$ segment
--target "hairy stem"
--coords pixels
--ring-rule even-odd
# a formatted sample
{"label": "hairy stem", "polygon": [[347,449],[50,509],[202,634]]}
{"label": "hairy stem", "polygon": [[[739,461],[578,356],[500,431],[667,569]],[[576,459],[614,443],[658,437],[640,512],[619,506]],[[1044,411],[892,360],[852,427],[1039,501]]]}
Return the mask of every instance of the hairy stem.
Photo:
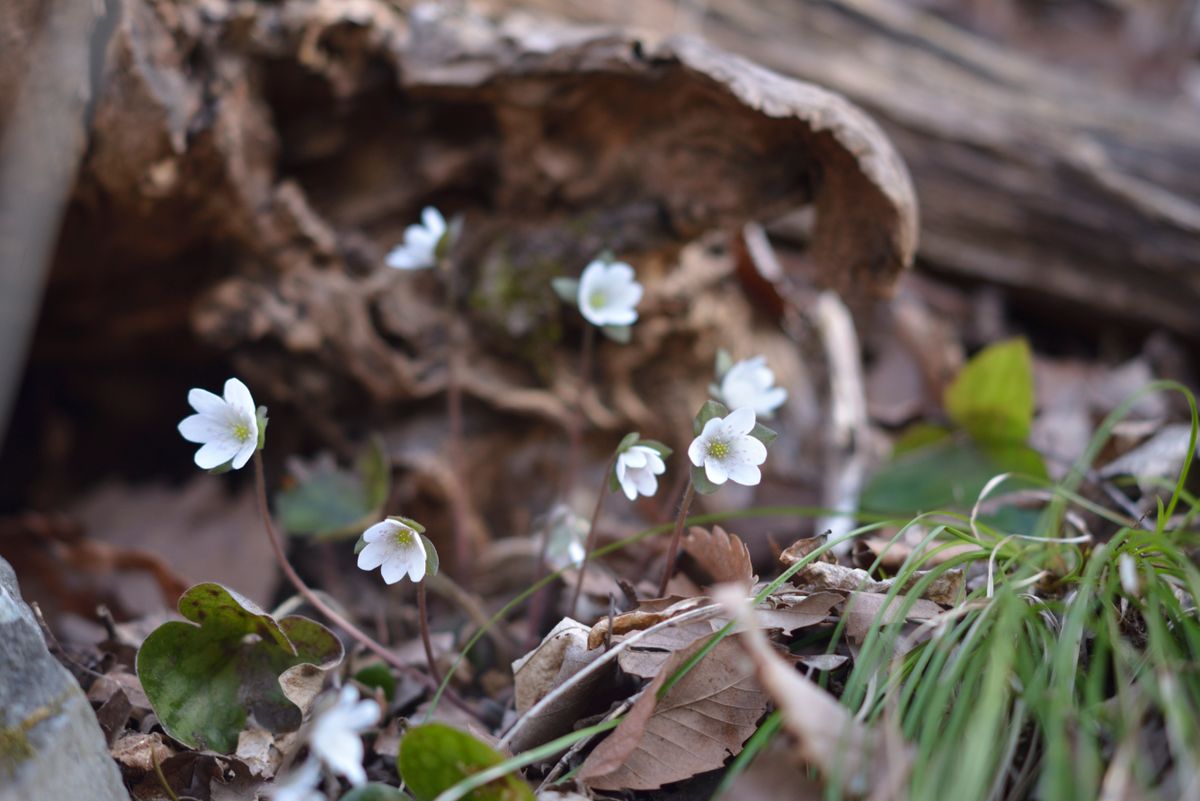
{"label": "hairy stem", "polygon": [[417,582],[417,595],[420,632],[428,665],[429,673],[435,682],[441,685],[441,674],[437,667],[433,651],[429,629],[426,599],[426,589],[425,580]]}
{"label": "hairy stem", "polygon": [[659,597],[665,597],[670,578],[673,573],[679,547],[681,541],[683,528],[695,494],[694,484],[689,481],[686,491],[680,506],[668,552],[664,572],[659,587]]}
{"label": "hairy stem", "polygon": [[574,617],[586,571],[588,567],[591,555],[596,545],[597,533],[597,525],[608,488],[609,479],[619,455],[614,451],[608,462],[603,474],[602,482],[593,511],[586,541],[584,558],[580,566],[573,591],[568,613],[568,617]]}
{"label": "hairy stem", "polygon": [[[373,653],[390,666],[436,690],[441,683],[432,676],[426,676],[405,663],[397,656],[331,607],[307,585],[291,565],[286,555],[281,537],[275,528],[269,512],[265,481],[265,473],[260,450],[256,451],[254,457],[257,499],[265,529],[277,562],[288,580],[300,595],[329,621],[343,630],[347,635]],[[447,699],[474,715],[470,707],[454,693],[447,692]]]}

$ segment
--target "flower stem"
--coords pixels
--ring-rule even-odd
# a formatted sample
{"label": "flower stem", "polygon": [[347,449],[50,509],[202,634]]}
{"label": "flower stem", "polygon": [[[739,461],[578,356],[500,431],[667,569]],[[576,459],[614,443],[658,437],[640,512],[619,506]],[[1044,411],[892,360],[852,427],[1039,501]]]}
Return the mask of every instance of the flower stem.
{"label": "flower stem", "polygon": [[588,567],[591,555],[595,547],[598,534],[597,526],[603,504],[608,488],[609,478],[614,468],[618,454],[614,451],[608,462],[603,474],[602,482],[593,511],[586,541],[584,559],[580,565],[569,608],[568,617],[574,617],[586,571]]}
{"label": "flower stem", "polygon": [[665,598],[670,577],[673,573],[679,547],[682,537],[683,528],[695,494],[694,484],[689,481],[686,491],[680,506],[668,552],[666,566],[660,583],[658,595]]}
{"label": "flower stem", "polygon": [[437,667],[430,636],[426,600],[426,586],[423,578],[417,585],[417,595],[420,632],[428,665],[430,675],[440,686],[442,679],[441,674]]}
{"label": "flower stem", "polygon": [[596,327],[590,324],[585,328],[580,358],[578,384],[574,408],[569,422],[569,445],[568,458],[559,494],[564,500],[574,485],[575,478],[578,472],[582,449],[583,430],[585,425],[583,406],[584,398],[590,378],[592,358],[595,347]]}
{"label": "flower stem", "polygon": [[[287,579],[304,599],[331,622],[390,666],[436,690],[440,682],[431,676],[427,676],[414,669],[331,607],[305,583],[288,561],[281,538],[274,526],[269,513],[261,451],[256,451],[254,457],[257,499],[265,529],[276,559]],[[447,691],[447,698],[470,714],[476,714],[457,694]]]}

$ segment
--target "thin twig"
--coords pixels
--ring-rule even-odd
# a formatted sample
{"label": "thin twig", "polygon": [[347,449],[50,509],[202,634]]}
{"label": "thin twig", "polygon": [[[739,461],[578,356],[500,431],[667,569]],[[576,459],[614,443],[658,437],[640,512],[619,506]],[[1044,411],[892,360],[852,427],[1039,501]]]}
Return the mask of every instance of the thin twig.
{"label": "thin twig", "polygon": [[[277,562],[288,580],[302,597],[327,619],[340,628],[349,636],[394,668],[435,690],[439,687],[440,682],[407,664],[393,653],[332,608],[313,590],[303,580],[291,565],[284,550],[282,541],[271,519],[267,503],[264,469],[260,450],[254,453],[255,472],[258,503],[265,529]],[[447,688],[446,694],[451,702],[474,715],[474,711],[458,696]]]}
{"label": "thin twig", "polygon": [[428,622],[425,580],[417,582],[417,596],[420,633],[428,665],[430,675],[440,687],[442,678],[437,666],[432,646]]}
{"label": "thin twig", "polygon": [[690,481],[680,506],[670,544],[664,571],[659,587],[658,595],[662,598],[666,596],[668,584],[674,569],[678,551],[682,536],[683,528],[695,494],[694,484]]}
{"label": "thin twig", "polygon": [[608,485],[611,473],[614,469],[618,454],[614,451],[607,464],[604,471],[601,485],[594,508],[585,545],[584,559],[580,565],[569,607],[568,617],[574,617],[585,576],[591,557],[596,545],[598,521],[601,513],[603,502],[608,491]]}

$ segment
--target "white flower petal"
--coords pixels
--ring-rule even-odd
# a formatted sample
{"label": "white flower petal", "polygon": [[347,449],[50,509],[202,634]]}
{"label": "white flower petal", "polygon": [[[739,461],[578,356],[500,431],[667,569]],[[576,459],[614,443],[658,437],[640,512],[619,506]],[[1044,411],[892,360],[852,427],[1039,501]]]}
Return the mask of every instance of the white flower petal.
{"label": "white flower petal", "polygon": [[746,435],[756,426],[756,418],[754,410],[748,407],[744,407],[735,410],[725,417],[723,422],[726,431],[733,435]]}
{"label": "white flower petal", "polygon": [[398,522],[390,520],[385,520],[367,528],[363,533],[363,540],[369,543],[394,534],[400,530],[401,526]]}
{"label": "white flower petal", "polygon": [[656,494],[658,483],[657,479],[653,473],[648,471],[642,471],[637,474],[634,479],[637,484],[637,491],[648,498]]}
{"label": "white flower petal", "polygon": [[208,442],[197,451],[194,457],[195,464],[202,469],[209,470],[220,466],[233,459],[237,454],[242,444],[229,438]]}
{"label": "white flower petal", "polygon": [[633,446],[619,456],[618,461],[624,463],[627,467],[634,468],[638,468],[645,467],[648,462],[647,452],[652,453],[654,452],[643,446]]}
{"label": "white flower petal", "polygon": [[751,464],[741,463],[732,463],[728,465],[728,478],[736,483],[748,486],[754,486],[759,484],[761,480],[761,473],[760,468]]}
{"label": "white flower petal", "polygon": [[715,417],[707,421],[701,431],[700,437],[706,440],[709,440],[721,433],[723,426],[723,418]]}
{"label": "white flower petal", "polygon": [[362,570],[370,571],[379,568],[388,557],[389,553],[386,543],[376,540],[367,544],[358,554],[357,565]]}
{"label": "white flower petal", "polygon": [[271,801],[324,801],[325,796],[315,789],[320,779],[321,770],[319,762],[311,757],[298,768],[285,777],[281,783],[277,778],[275,788],[271,793]]}
{"label": "white flower petal", "polygon": [[704,466],[707,478],[714,484],[720,485],[724,483],[728,478],[727,470],[722,462],[714,458],[710,457],[705,459]]}
{"label": "white flower petal", "polygon": [[219,420],[205,414],[195,414],[184,419],[178,426],[179,433],[187,440],[194,443],[206,443],[218,439],[230,437],[230,428]]}
{"label": "white flower petal", "polygon": [[703,466],[705,460],[707,445],[707,438],[702,434],[694,439],[689,446],[688,451],[688,457],[692,464],[698,467]]}
{"label": "white flower petal", "polygon": [[649,470],[654,474],[661,474],[665,472],[666,468],[665,462],[657,451],[647,448],[648,453],[647,457]]}
{"label": "white flower petal", "polygon": [[320,742],[315,735],[310,743],[321,759],[336,773],[343,776],[354,786],[358,786],[366,782],[365,770],[362,764],[364,749],[361,738],[355,731],[338,729],[325,732]]}
{"label": "white flower petal", "polygon": [[440,239],[447,229],[447,224],[445,218],[439,210],[432,206],[423,208],[421,217],[423,225],[431,233],[434,238],[435,243]]}
{"label": "white flower petal", "polygon": [[637,311],[630,309],[610,307],[605,309],[602,315],[603,321],[602,325],[626,326],[631,325],[637,320]]}
{"label": "white flower petal", "polygon": [[406,245],[399,245],[390,251],[385,258],[385,264],[389,267],[397,269],[408,270],[418,269],[424,266],[415,255],[411,253]]}
{"label": "white flower petal", "polygon": [[[224,388],[225,401],[236,411],[254,421],[256,414],[256,409],[250,391],[242,381],[236,378],[231,378],[226,381]],[[254,434],[257,434],[256,425]]]}
{"label": "white flower petal", "polygon": [[415,583],[422,581],[425,576],[426,570],[426,558],[423,548],[420,553],[410,558],[408,566],[408,575],[410,580]]}
{"label": "white flower petal", "polygon": [[760,465],[765,462],[767,455],[767,448],[761,441],[749,436],[744,436],[730,443],[730,452],[729,459],[738,463],[754,465]]}
{"label": "white flower petal", "polygon": [[637,499],[638,491],[636,481],[633,476],[626,476],[625,478],[619,479],[619,483],[622,490],[628,500],[633,501]]}
{"label": "white flower petal", "polygon": [[188,398],[189,404],[201,415],[213,416],[223,414],[226,406],[224,399],[214,393],[198,388],[194,388],[189,391]]}
{"label": "white flower petal", "polygon": [[240,448],[232,458],[232,469],[241,469],[250,460],[257,448],[257,435],[256,435],[242,443]]}
{"label": "white flower petal", "polygon": [[402,580],[410,570],[411,558],[408,553],[393,550],[381,567],[381,574],[386,584],[393,584]]}
{"label": "white flower petal", "polygon": [[786,402],[787,394],[786,389],[777,387],[767,391],[761,395],[756,406],[759,413],[764,415],[772,413]]}

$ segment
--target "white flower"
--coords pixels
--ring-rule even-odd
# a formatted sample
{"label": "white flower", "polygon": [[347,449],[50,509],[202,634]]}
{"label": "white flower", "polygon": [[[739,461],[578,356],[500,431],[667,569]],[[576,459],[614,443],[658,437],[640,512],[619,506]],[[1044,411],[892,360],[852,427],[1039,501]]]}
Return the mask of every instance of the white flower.
{"label": "white flower", "polygon": [[380,705],[372,699],[359,700],[359,691],[354,686],[346,685],[341,690],[335,702],[317,713],[312,720],[308,740],[311,752],[335,772],[343,776],[354,786],[365,784],[367,778],[363,764],[364,748],[360,733],[374,725],[380,718]]}
{"label": "white flower", "polygon": [[1118,558],[1118,575],[1123,590],[1128,594],[1134,596],[1140,596],[1140,584],[1136,562],[1128,552],[1122,552]]}
{"label": "white flower", "polygon": [[637,320],[636,307],[643,295],[643,288],[635,279],[635,273],[631,266],[622,262],[609,262],[597,259],[588,264],[581,275],[578,292],[578,304],[581,313],[586,320],[596,326],[621,326],[630,325]]}
{"label": "white flower", "polygon": [[766,459],[767,451],[763,443],[749,434],[757,424],[753,408],[743,407],[732,412],[724,418],[714,417],[706,422],[699,436],[694,439],[688,449],[689,458],[694,465],[704,468],[708,480],[719,486],[729,480],[751,487],[761,482],[761,473],[759,467]]}
{"label": "white flower", "polygon": [[783,388],[773,386],[775,377],[762,355],[736,362],[725,374],[721,380],[720,393],[723,401],[730,409],[751,408],[759,417],[770,417],[778,407],[786,401],[787,393]]}
{"label": "white flower", "polygon": [[389,267],[406,270],[416,270],[432,267],[436,264],[438,246],[447,230],[447,224],[442,214],[434,207],[426,207],[422,212],[422,223],[409,226],[405,231],[403,243],[389,252],[386,258],[386,263]]}
{"label": "white flower", "polygon": [[248,388],[238,378],[231,378],[224,384],[224,398],[202,389],[192,388],[188,395],[188,402],[198,413],[185,418],[177,428],[185,439],[194,443],[203,443],[193,459],[201,469],[212,469],[231,461],[234,470],[243,467],[258,447],[259,429],[255,406]]}
{"label": "white flower", "polygon": [[586,556],[584,543],[589,529],[588,521],[577,515],[567,505],[559,503],[555,506],[547,516],[543,528],[543,536],[547,537],[546,552],[546,562],[556,568],[578,566]]}
{"label": "white flower", "polygon": [[398,583],[407,573],[412,582],[419,582],[425,577],[426,563],[426,551],[422,539],[416,530],[396,520],[388,519],[371,526],[362,534],[366,545],[358,556],[358,568],[369,571],[382,566],[381,575],[387,584]]}
{"label": "white flower", "polygon": [[639,493],[648,497],[652,496],[656,493],[658,486],[657,476],[663,474],[667,468],[659,453],[650,447],[639,445],[634,445],[618,455],[615,467],[615,471],[618,482],[627,498],[632,501],[636,499]]}
{"label": "white flower", "polygon": [[314,759],[310,758],[299,767],[293,771],[282,781],[278,782],[270,797],[274,801],[327,801],[326,796],[316,788],[321,778],[320,764]]}

